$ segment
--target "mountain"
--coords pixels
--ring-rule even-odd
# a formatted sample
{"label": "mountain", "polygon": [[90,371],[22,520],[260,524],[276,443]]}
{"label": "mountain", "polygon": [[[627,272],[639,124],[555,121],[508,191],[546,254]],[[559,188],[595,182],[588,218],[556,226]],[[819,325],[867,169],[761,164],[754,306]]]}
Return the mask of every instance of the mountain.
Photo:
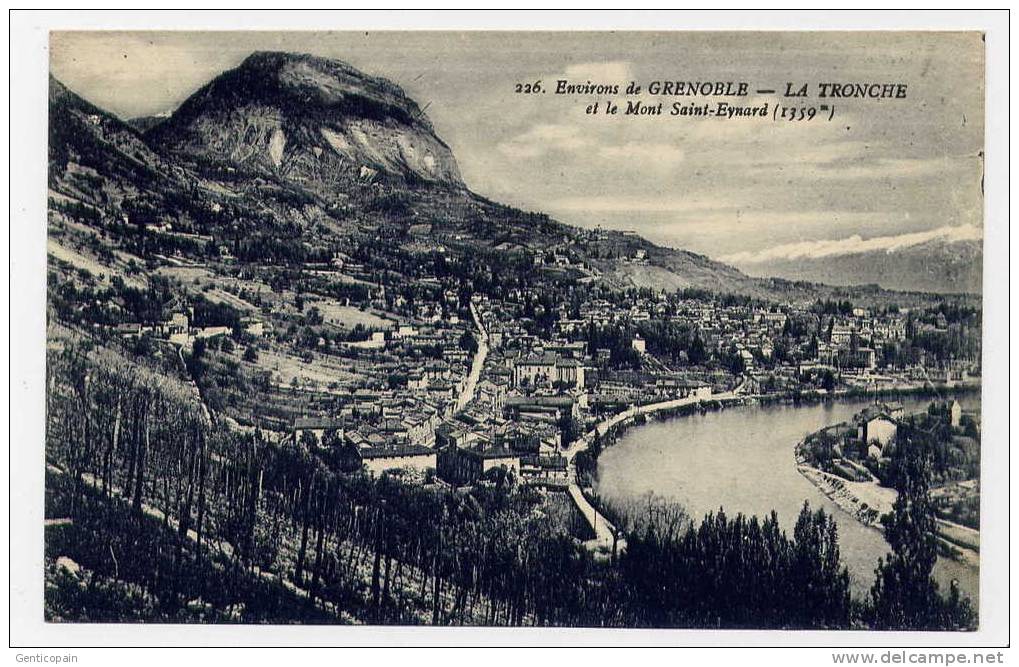
{"label": "mountain", "polygon": [[[487,268],[478,273],[488,285],[567,280],[597,281],[613,287],[696,288],[795,303],[831,297],[868,302],[902,298],[871,288],[828,287],[809,282],[754,278],[734,267],[694,253],[658,246],[636,235],[621,232],[581,230],[539,214],[504,206],[471,192],[462,182],[455,158],[416,103],[392,82],[364,74],[343,62],[304,55],[258,51],[196,92],[166,119],[136,119],[133,127],[81,98],[52,78],[50,89],[50,206],[68,210],[67,198],[93,207],[81,222],[102,228],[110,243],[156,263],[174,255],[204,261],[224,255],[239,263],[286,265],[329,261],[336,253],[372,258],[387,270],[415,276],[431,253]],[[138,233],[137,226],[174,230],[159,236]]]}
{"label": "mountain", "polygon": [[[60,243],[80,249],[88,245],[100,259],[129,254],[139,260],[152,254],[198,255],[229,241],[231,236],[242,237],[257,243],[271,239],[283,245],[306,231],[293,212],[296,194],[280,188],[245,189],[203,174],[169,155],[159,153],[130,125],[75,94],[51,76],[49,84],[49,195],[51,215],[50,242],[57,243],[53,222],[61,223]],[[149,237],[137,233],[142,226],[173,229],[177,236]],[[108,252],[115,247],[120,253]],[[93,234],[84,234],[91,227]]]}
{"label": "mountain", "polygon": [[169,116],[169,114],[161,114],[159,115],[143,116],[127,119],[126,123],[137,131],[143,133],[149,130],[155,126],[165,121]]}
{"label": "mountain", "polygon": [[774,259],[762,262],[738,264],[738,266],[751,275],[779,276],[787,279],[825,283],[833,285],[857,285],[876,284],[886,289],[895,290],[979,294],[982,290],[982,240],[959,240],[933,239],[919,244],[888,250],[877,250],[812,258]]}
{"label": "mountain", "polygon": [[223,73],[186,100],[169,118],[146,131],[146,140],[160,151],[184,159],[228,162],[254,173],[277,177],[323,195],[358,182],[376,180],[434,183],[452,187],[463,187],[457,164],[448,146],[438,137],[424,113],[398,86],[384,79],[369,76],[342,62],[306,55],[270,52],[255,52],[234,69]]}
{"label": "mountain", "polygon": [[[490,201],[469,191],[461,180],[455,158],[416,103],[392,82],[366,75],[344,62],[300,54],[258,51],[196,92],[165,120],[151,125],[143,134],[147,143],[168,159],[173,159],[208,178],[217,178],[247,198],[263,197],[270,188],[282,189],[332,220],[328,225],[341,234],[350,232],[349,220],[352,216],[396,238],[424,222],[431,227],[431,238],[465,251],[541,252],[557,244],[569,244],[610,283],[629,286],[698,287],[764,295],[770,290],[733,268],[699,255],[655,246],[641,238],[610,231],[593,254],[575,247],[585,233],[540,214],[527,213]],[[617,260],[633,257],[638,249],[645,249],[649,261],[643,266]]]}
{"label": "mountain", "polygon": [[121,120],[79,97],[51,76],[49,82],[49,169],[50,187],[90,203],[116,203],[133,193],[152,190],[165,182],[172,170],[170,166],[146,144],[139,133]]}

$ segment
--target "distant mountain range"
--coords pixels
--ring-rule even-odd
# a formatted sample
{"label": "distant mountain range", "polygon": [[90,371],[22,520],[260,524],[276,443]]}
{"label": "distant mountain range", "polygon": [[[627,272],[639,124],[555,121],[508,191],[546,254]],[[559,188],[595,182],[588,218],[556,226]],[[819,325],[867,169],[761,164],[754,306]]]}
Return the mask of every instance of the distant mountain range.
{"label": "distant mountain range", "polygon": [[817,257],[776,258],[753,262],[737,262],[736,265],[750,275],[783,277],[790,280],[818,282],[835,285],[879,285],[883,288],[893,290],[980,294],[982,290],[983,253],[981,239],[951,239],[935,238],[922,243],[886,250],[875,250]]}
{"label": "distant mountain range", "polygon": [[[905,298],[870,288],[846,288],[752,277],[734,267],[690,252],[658,246],[636,235],[610,231],[593,234],[540,215],[498,204],[471,192],[462,182],[456,160],[418,105],[394,83],[362,73],[343,62],[298,54],[259,51],[197,91],[169,116],[144,117],[125,122],[83,100],[53,78],[50,84],[50,190],[57,195],[77,201],[107,218],[147,224],[164,224],[260,258],[320,255],[357,244],[387,242],[396,247],[438,244],[451,255],[478,262],[497,253],[527,267],[531,257],[555,247],[568,248],[574,260],[589,267],[596,279],[609,285],[671,289],[690,287],[791,302],[833,297],[867,301]],[[885,285],[928,291],[946,284],[958,292],[971,286],[960,265],[958,280],[946,280],[934,267],[907,283],[905,269]],[[797,280],[875,283],[883,274],[850,271],[813,275],[790,266],[765,271]]]}

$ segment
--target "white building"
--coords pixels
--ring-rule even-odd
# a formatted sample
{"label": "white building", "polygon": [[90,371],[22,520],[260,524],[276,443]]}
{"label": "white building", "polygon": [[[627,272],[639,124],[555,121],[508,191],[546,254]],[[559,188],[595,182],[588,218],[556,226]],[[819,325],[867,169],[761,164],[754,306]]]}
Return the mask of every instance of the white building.
{"label": "white building", "polygon": [[857,422],[859,439],[866,443],[877,443],[883,447],[893,440],[897,433],[897,422],[886,414],[869,409],[858,415]]}

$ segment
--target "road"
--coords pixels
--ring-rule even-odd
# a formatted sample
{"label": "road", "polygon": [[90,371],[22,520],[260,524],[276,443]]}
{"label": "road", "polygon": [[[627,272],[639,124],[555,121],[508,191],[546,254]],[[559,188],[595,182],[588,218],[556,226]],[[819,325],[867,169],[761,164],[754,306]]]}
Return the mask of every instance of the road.
{"label": "road", "polygon": [[471,367],[464,389],[457,398],[455,409],[455,414],[460,412],[476,397],[477,386],[489,350],[487,333],[478,314],[475,304],[471,303],[470,308],[471,315],[479,334],[478,347],[473,359]]}
{"label": "road", "polygon": [[584,542],[584,546],[592,551],[607,553],[613,553],[613,548],[618,553],[625,551],[626,545],[625,539],[621,538],[616,542],[617,530],[587,499],[575,481],[575,475],[571,465],[570,471],[571,481],[568,487],[568,491],[575,505],[594,532],[596,537]]}
{"label": "road", "polygon": [[[699,403],[703,399],[695,396],[632,407],[599,423],[592,429],[570,444],[563,453],[568,462],[569,493],[575,504],[595,534],[594,538],[585,542],[585,546],[593,551],[622,553],[627,547],[624,539],[616,537],[617,533],[616,528],[585,497],[577,482],[574,459],[577,454],[588,449],[596,434],[603,435],[617,425],[628,422],[638,415],[645,415]],[[726,400],[734,398],[732,391],[710,396],[711,400]]]}

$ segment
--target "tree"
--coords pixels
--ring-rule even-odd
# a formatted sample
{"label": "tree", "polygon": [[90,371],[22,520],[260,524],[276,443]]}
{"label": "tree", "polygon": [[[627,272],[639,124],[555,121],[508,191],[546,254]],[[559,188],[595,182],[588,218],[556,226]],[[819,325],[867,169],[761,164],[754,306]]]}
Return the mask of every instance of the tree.
{"label": "tree", "polygon": [[476,353],[478,349],[478,343],[471,331],[466,331],[460,336],[459,343],[459,347],[464,350],[472,354]]}
{"label": "tree", "polygon": [[704,342],[699,334],[695,334],[687,352],[689,361],[693,365],[698,365],[703,363],[707,358],[707,351]]}
{"label": "tree", "polygon": [[827,515],[822,508],[811,514],[809,505],[805,501],[794,530],[794,541],[792,574],[794,578],[792,591],[794,598],[792,609],[800,611],[800,623],[806,626],[815,625],[830,627],[845,627],[849,623],[851,604],[848,569],[841,563],[837,526],[834,517]]}
{"label": "tree", "polygon": [[646,516],[635,518],[625,511],[619,517],[621,525],[627,526],[628,549],[620,558],[621,594],[628,600],[631,623],[654,627],[840,628],[849,626],[850,611],[849,576],[841,561],[834,519],[821,511],[813,513],[805,506],[797,523],[794,539],[790,540],[779,528],[776,512],[763,521],[740,514],[730,519],[723,510],[707,515],[698,527],[690,525],[682,512],[649,498]]}
{"label": "tree", "polygon": [[743,358],[736,349],[732,349],[726,361],[726,364],[730,372],[735,376],[741,375],[745,372],[746,368]]}
{"label": "tree", "polygon": [[133,352],[139,356],[148,356],[152,354],[155,349],[151,335],[146,334],[140,336],[135,340]]}
{"label": "tree", "polygon": [[307,325],[315,326],[323,324],[324,320],[323,316],[320,310],[317,306],[313,306],[308,311],[305,317]]}
{"label": "tree", "polygon": [[930,495],[930,483],[932,468],[930,449],[922,446],[923,440],[911,433],[909,427],[902,426],[898,438],[899,456],[895,459],[897,469],[894,476],[899,494],[886,525],[885,536],[894,551],[885,559],[879,559],[875,582],[871,590],[872,606],[872,623],[877,629],[923,630],[966,629],[973,626],[975,619],[968,599],[962,599],[954,588],[949,598],[942,599],[932,573],[937,557],[937,546],[935,508]]}
{"label": "tree", "polygon": [[319,442],[315,435],[309,430],[304,430],[302,433],[299,444],[308,451],[313,451],[318,448]]}
{"label": "tree", "polygon": [[191,355],[186,358],[186,366],[191,377],[197,381],[204,376],[207,369],[207,364],[205,360],[207,345],[206,340],[199,338],[194,341],[192,349]]}

